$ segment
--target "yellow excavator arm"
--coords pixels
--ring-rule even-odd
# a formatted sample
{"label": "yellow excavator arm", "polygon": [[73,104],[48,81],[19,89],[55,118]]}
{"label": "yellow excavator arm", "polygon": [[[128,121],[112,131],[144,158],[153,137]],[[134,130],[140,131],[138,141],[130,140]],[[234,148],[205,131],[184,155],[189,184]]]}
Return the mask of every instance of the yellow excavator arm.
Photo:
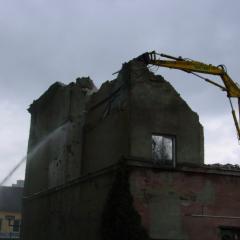
{"label": "yellow excavator arm", "polygon": [[[164,54],[159,54],[154,51],[152,52],[148,52],[143,54],[136,58],[137,60],[145,63],[146,65],[151,64],[157,66],[164,67],[181,70],[186,72],[191,73],[216,86],[220,88],[221,90],[226,91],[228,97],[231,105],[232,113],[235,125],[237,132],[238,138],[240,141],[240,127],[239,120],[237,120],[236,114],[233,107],[232,103],[231,98],[238,98],[239,112],[240,112],[240,89],[237,83],[234,82],[227,73],[226,69],[223,65],[215,66],[196,61],[191,60],[189,59],[185,59],[181,57],[175,57]],[[223,82],[224,86],[221,85],[198,74],[197,73],[216,75],[220,76]],[[172,60],[163,60],[159,58],[162,57],[170,59]],[[240,118],[240,113],[239,115]]]}

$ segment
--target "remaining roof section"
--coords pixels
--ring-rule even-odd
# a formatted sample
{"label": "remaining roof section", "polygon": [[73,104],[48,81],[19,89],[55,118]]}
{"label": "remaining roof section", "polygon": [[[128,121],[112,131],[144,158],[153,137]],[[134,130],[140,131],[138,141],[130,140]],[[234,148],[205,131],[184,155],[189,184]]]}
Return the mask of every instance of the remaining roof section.
{"label": "remaining roof section", "polygon": [[7,187],[3,186],[5,187],[0,187],[0,211],[15,212],[21,212],[23,188],[19,187]]}

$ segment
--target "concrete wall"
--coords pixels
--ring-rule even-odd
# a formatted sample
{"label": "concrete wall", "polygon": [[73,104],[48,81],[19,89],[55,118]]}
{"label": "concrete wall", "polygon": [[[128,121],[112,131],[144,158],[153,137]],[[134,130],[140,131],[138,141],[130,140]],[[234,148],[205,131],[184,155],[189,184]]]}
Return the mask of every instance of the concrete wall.
{"label": "concrete wall", "polygon": [[99,240],[101,233],[101,221],[103,210],[105,207],[106,201],[115,175],[113,171],[96,176],[90,176],[74,184],[65,187],[61,189],[57,189],[27,198],[24,199],[24,216],[28,216],[24,218],[23,226],[22,239],[27,240],[51,240],[56,239],[61,240],[72,239]]}
{"label": "concrete wall", "polygon": [[85,123],[84,146],[83,169],[83,174],[87,174],[118,163],[123,155],[128,155],[129,151],[129,143],[128,139],[129,133],[128,126],[129,128],[129,117],[128,94],[128,90],[126,82],[118,76],[118,79],[114,81],[104,83],[100,89],[91,98],[88,105],[88,112]]}
{"label": "concrete wall", "polygon": [[234,175],[234,173],[219,173],[222,171],[216,171],[211,173],[203,169],[198,172],[193,170],[189,171],[181,171],[158,170],[153,171],[149,169],[135,169],[131,171],[130,180],[131,192],[133,196],[135,208],[141,216],[142,223],[149,235],[153,239],[187,239],[196,240],[200,239],[213,240],[221,239],[220,234],[220,226],[229,226],[240,227],[240,194],[237,190],[240,183],[240,176],[239,172]]}
{"label": "concrete wall", "polygon": [[[37,192],[66,183],[68,181],[78,177],[101,169],[117,163],[124,156],[136,157],[152,160],[152,134],[165,134],[174,136],[176,140],[176,163],[187,162],[198,164],[203,163],[203,130],[196,113],[192,111],[171,85],[160,76],[155,76],[141,63],[134,60],[124,65],[116,80],[104,83],[98,91],[90,96],[86,91],[90,87],[85,83],[92,82],[88,78],[78,79],[76,84],[72,83],[67,86],[57,83],[53,85],[36,101],[31,105],[29,110],[32,116],[29,143],[29,152],[26,175],[26,194]],[[36,145],[39,149],[35,152]]]}
{"label": "concrete wall", "polygon": [[198,115],[190,109],[190,108],[187,104],[170,84],[160,76],[153,75],[143,64],[134,61],[125,67],[128,68],[130,73],[129,76],[131,80],[130,99],[130,139],[131,145],[130,156],[149,159],[152,159],[152,145],[151,138],[152,134],[169,135],[176,137],[176,149],[175,156],[176,164],[185,162],[186,163],[202,164],[204,161],[204,150],[203,129],[199,121]]}
{"label": "concrete wall", "polygon": [[[27,163],[23,213],[23,240],[42,239],[70,239],[99,240],[102,235],[103,240],[121,239],[142,240],[149,239],[142,225],[140,217],[134,208],[127,175],[108,176],[103,173],[111,168],[116,169],[120,161],[126,161],[123,156],[143,160],[154,166],[152,159],[152,134],[170,134],[176,136],[176,155],[177,163],[192,163],[199,164],[203,163],[203,138],[202,127],[197,116],[181,98],[171,85],[159,76],[155,76],[141,63],[134,60],[124,65],[116,80],[104,83],[100,89],[94,93],[95,89],[89,78],[78,79],[76,83],[65,85],[57,83],[52,86],[36,101],[32,104],[29,110],[32,116],[29,143],[29,151]],[[118,209],[124,209],[125,213],[123,217]],[[119,220],[121,224],[121,230],[117,231]],[[99,177],[91,178],[92,174]],[[100,234],[100,228],[105,231]]]}
{"label": "concrete wall", "polygon": [[30,106],[29,110],[31,114],[31,126],[29,140],[28,155],[26,173],[25,194],[27,195],[60,185],[70,180],[80,176],[81,168],[83,126],[85,117],[85,106],[89,96],[86,95],[86,91],[78,84],[71,84],[67,86],[59,83],[55,83],[36,101]]}
{"label": "concrete wall", "polygon": [[186,163],[203,164],[204,160],[203,139],[203,129],[199,121],[198,115],[190,109],[190,108],[171,85],[160,76],[156,76],[148,70],[146,66],[141,63],[134,60],[124,65],[116,80],[104,83],[100,90],[92,96],[88,106],[88,113],[86,119],[85,129],[83,171],[85,173],[92,172],[116,163],[123,156],[127,156],[147,159],[152,162],[152,134],[171,135],[176,138],[176,142],[175,159],[176,163]]}

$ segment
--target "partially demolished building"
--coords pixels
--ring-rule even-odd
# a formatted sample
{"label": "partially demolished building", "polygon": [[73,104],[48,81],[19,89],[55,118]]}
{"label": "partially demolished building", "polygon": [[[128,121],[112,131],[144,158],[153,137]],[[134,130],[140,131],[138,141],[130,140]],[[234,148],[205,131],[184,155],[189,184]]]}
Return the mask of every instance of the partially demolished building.
{"label": "partially demolished building", "polygon": [[170,84],[160,76],[154,76],[143,63],[133,60],[124,64],[116,80],[104,83],[98,91],[89,78],[80,78],[74,83],[67,85],[55,83],[37,100],[30,106],[31,120],[31,127],[29,141],[29,152],[27,164],[24,194],[22,239],[26,240],[59,239],[106,240],[187,239],[192,240],[239,239],[240,215],[240,194],[237,189],[240,183],[240,170],[220,169],[204,165],[203,130],[198,117]]}

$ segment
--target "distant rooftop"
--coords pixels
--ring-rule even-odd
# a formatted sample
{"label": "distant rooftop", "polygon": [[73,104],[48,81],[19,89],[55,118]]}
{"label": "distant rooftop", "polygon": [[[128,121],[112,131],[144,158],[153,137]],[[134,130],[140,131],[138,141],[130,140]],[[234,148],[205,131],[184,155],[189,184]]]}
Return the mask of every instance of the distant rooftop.
{"label": "distant rooftop", "polygon": [[21,212],[22,201],[23,187],[9,187],[4,186],[0,187],[0,211],[13,212]]}
{"label": "distant rooftop", "polygon": [[24,185],[24,180],[17,180],[17,183],[16,184],[12,184],[12,187],[22,187],[23,189]]}

